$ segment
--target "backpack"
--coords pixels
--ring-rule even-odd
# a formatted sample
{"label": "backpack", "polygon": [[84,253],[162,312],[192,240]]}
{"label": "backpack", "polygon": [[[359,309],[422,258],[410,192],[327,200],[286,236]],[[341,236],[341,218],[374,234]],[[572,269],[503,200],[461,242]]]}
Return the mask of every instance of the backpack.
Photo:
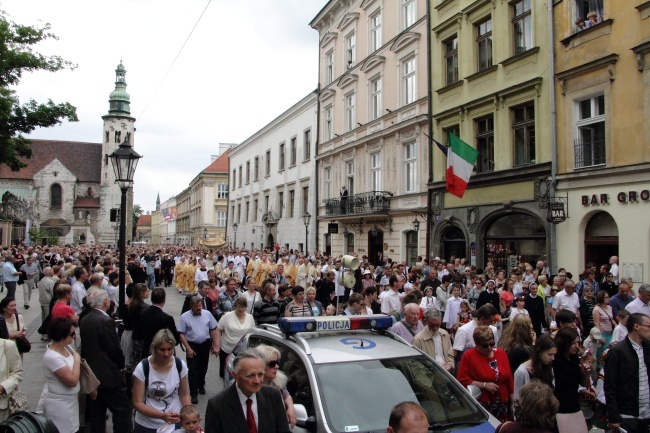
{"label": "backpack", "polygon": [[[150,366],[148,358],[144,358],[141,362],[145,379],[145,399],[146,397],[146,390],[148,387],[148,380],[149,376]],[[178,372],[179,378],[181,377],[182,366],[182,362],[180,358],[179,358],[174,355],[174,357],[176,368]]]}

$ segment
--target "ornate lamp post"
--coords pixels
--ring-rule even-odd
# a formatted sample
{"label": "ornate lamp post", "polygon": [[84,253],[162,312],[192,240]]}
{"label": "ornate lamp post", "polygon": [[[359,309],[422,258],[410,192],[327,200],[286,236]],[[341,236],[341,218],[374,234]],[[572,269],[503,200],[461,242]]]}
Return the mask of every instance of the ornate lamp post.
{"label": "ornate lamp post", "polygon": [[237,246],[237,232],[238,224],[236,223],[233,224],[234,236],[234,244],[233,246],[236,250]]}
{"label": "ornate lamp post", "polygon": [[413,230],[416,232],[419,232],[420,224],[419,220],[417,218],[412,222],[413,226]]}
{"label": "ornate lamp post", "polygon": [[311,214],[307,211],[306,210],[302,216],[305,227],[305,254],[308,255],[308,229],[310,222],[311,218]]}
{"label": "ornate lamp post", "polygon": [[139,160],[142,156],[137,153],[126,139],[109,157],[113,165],[115,176],[115,181],[121,189],[119,248],[119,306],[123,306],[125,302],[125,278],[126,256],[126,246],[127,196],[126,196],[128,189],[132,186],[135,170]]}

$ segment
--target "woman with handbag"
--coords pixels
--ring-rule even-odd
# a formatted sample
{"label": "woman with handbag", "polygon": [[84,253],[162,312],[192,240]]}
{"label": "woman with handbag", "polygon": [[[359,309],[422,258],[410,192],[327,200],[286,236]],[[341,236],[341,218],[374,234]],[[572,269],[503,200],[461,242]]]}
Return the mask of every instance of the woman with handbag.
{"label": "woman with handbag", "polygon": [[69,432],[74,433],[79,430],[79,400],[81,359],[79,354],[72,349],[71,345],[76,336],[74,325],[69,319],[61,318],[51,319],[48,329],[48,336],[52,341],[48,346],[43,358],[44,373],[46,378],[46,384],[47,392],[42,396],[45,414],[56,426],[60,432]]}
{"label": "woman with handbag", "polygon": [[0,339],[0,422],[4,422],[13,411],[26,409],[27,406],[26,397],[17,389],[22,380],[23,368],[21,359],[15,343],[11,340]]}
{"label": "woman with handbag", "polygon": [[17,306],[14,298],[6,297],[0,301],[0,310],[5,320],[7,329],[9,334],[9,338],[15,342],[21,357],[23,353],[30,351],[31,346],[26,337],[27,330],[24,323],[25,323],[22,315],[17,313]]}

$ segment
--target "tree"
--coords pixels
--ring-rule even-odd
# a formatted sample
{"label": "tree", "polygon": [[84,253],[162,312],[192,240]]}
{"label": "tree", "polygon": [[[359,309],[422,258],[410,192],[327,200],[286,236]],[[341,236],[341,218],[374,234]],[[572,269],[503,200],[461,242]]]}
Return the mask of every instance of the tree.
{"label": "tree", "polygon": [[50,30],[49,24],[32,27],[17,24],[7,19],[4,12],[0,10],[0,164],[5,164],[15,172],[28,165],[22,160],[31,158],[32,153],[29,140],[22,136],[30,133],[38,127],[49,127],[62,123],[63,120],[78,121],[75,107],[68,103],[56,104],[50,100],[44,104],[38,103],[32,99],[21,105],[15,91],[9,88],[17,85],[24,72],[31,72],[42,70],[53,72],[65,69],[75,70],[76,65],[57,56],[45,56],[32,50],[32,46],[47,39],[59,39]]}
{"label": "tree", "polygon": [[132,239],[137,240],[136,237],[137,225],[139,218],[143,213],[143,211],[140,205],[138,204],[134,204],[133,209],[133,222],[132,235]]}

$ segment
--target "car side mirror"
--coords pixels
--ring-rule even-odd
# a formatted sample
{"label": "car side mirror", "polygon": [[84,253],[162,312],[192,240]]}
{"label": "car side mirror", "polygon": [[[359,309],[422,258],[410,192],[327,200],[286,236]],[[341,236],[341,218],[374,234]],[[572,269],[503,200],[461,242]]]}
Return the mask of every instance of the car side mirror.
{"label": "car side mirror", "polygon": [[304,428],[311,432],[317,432],[317,425],[316,420],[314,416],[308,416],[307,411],[304,405],[300,404],[294,404],[294,408],[296,415],[297,422],[296,423],[297,426]]}

